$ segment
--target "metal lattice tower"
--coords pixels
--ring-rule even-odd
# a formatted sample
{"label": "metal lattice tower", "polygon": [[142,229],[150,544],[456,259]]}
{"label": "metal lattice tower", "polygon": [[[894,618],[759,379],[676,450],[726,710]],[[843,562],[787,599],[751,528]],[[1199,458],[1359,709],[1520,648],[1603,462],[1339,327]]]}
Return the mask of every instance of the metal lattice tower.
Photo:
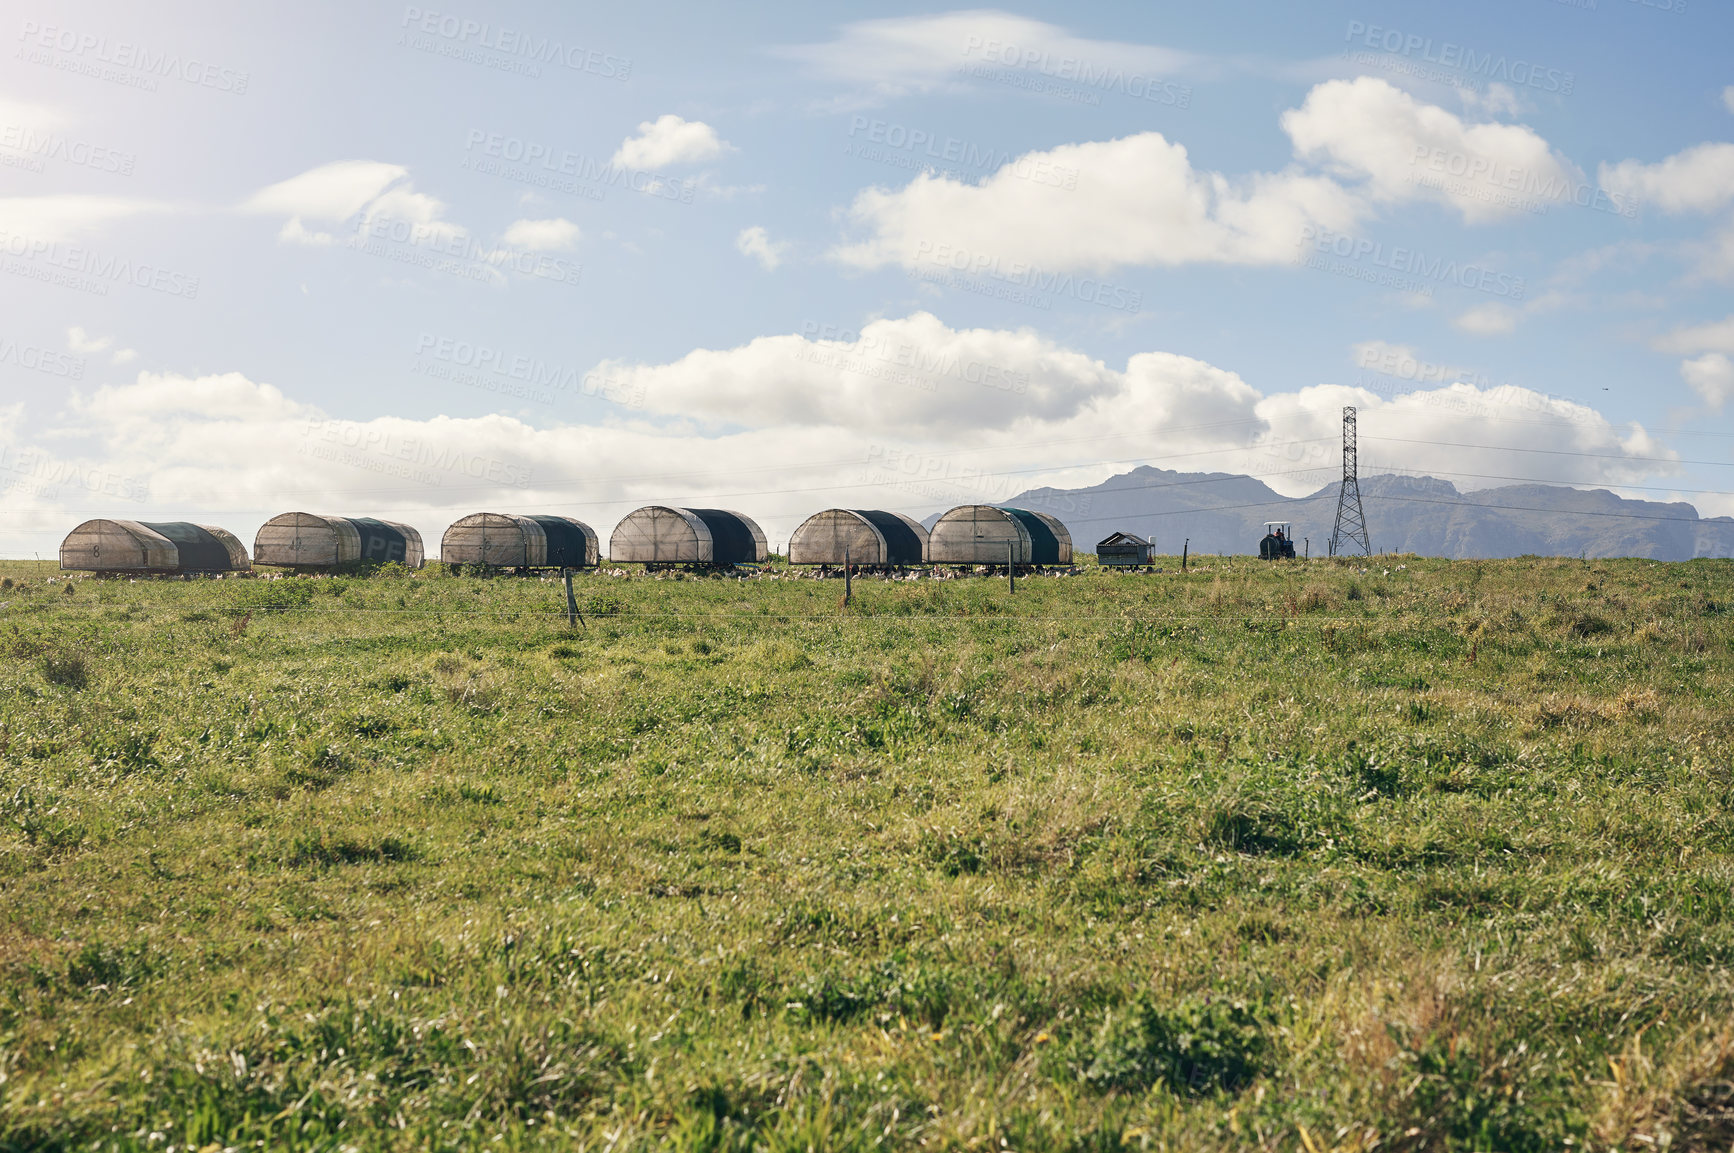
{"label": "metal lattice tower", "polygon": [[1344,409],[1343,456],[1343,474],[1335,525],[1329,541],[1329,555],[1334,557],[1348,547],[1359,545],[1359,555],[1370,557],[1372,552],[1358,484],[1358,470],[1356,408],[1347,405]]}

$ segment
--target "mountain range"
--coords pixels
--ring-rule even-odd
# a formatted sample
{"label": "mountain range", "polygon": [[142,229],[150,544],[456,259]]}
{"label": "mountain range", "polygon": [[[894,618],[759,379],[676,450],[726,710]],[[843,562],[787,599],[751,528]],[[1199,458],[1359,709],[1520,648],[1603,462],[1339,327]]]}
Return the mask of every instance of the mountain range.
{"label": "mountain range", "polygon": [[[1734,555],[1734,517],[1703,518],[1691,504],[1627,499],[1603,489],[1587,490],[1541,484],[1521,484],[1462,493],[1448,481],[1427,477],[1382,474],[1362,477],[1359,486],[1373,550],[1464,559],[1543,555],[1602,557],[1628,556],[1670,561]],[[1119,530],[1155,538],[1158,553],[1178,554],[1187,540],[1193,554],[1255,554],[1267,520],[1290,521],[1298,548],[1324,555],[1335,520],[1340,481],[1302,498],[1285,498],[1252,476],[1220,473],[1183,473],[1141,466],[1090,488],[1035,488],[1001,503],[1047,512],[1067,524],[1078,552],[1093,552],[1096,542]]]}

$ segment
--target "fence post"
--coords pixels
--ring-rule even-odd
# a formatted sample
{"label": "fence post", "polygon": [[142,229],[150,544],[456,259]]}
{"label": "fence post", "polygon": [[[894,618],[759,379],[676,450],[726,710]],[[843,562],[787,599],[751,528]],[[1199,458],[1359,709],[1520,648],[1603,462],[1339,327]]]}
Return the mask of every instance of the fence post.
{"label": "fence post", "polygon": [[849,605],[852,600],[852,568],[849,548],[845,548],[844,562],[845,566],[845,590],[844,605]]}
{"label": "fence post", "polygon": [[566,615],[569,628],[576,627],[577,623],[583,619],[577,608],[572,582],[572,570],[565,567],[562,571],[566,603]]}
{"label": "fence post", "polygon": [[1009,539],[1006,544],[1007,549],[1008,571],[1008,592],[1015,593],[1015,566],[1013,562],[1013,544]]}
{"label": "fence post", "polygon": [[1183,573],[1187,571],[1187,567],[1189,548],[1189,538],[1186,538],[1183,545],[1182,568]]}

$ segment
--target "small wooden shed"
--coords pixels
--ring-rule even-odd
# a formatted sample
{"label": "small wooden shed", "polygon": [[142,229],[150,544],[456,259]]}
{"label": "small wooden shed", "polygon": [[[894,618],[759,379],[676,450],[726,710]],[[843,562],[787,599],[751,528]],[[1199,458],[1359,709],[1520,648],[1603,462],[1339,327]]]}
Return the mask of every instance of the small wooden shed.
{"label": "small wooden shed", "polygon": [[308,569],[337,568],[396,562],[411,568],[420,568],[424,561],[424,547],[419,533],[412,526],[372,518],[335,516],[302,512],[288,512],[274,517],[262,525],[255,537],[254,556],[256,564]]}
{"label": "small wooden shed", "polygon": [[240,540],[222,528],[183,522],[150,523],[115,519],[92,519],[77,526],[66,537],[59,549],[59,567],[63,570],[126,573],[198,573],[250,570],[249,557]]}
{"label": "small wooden shed", "polygon": [[921,564],[925,559],[928,533],[920,524],[901,514],[879,510],[828,509],[809,518],[796,529],[788,542],[789,563],[800,565],[840,565],[845,564],[884,567]]}
{"label": "small wooden shed", "polygon": [[714,565],[719,566],[764,562],[768,556],[767,539],[757,524],[743,514],[726,510],[648,506],[633,511],[614,528],[609,547],[609,561],[624,563]]}
{"label": "small wooden shed", "polygon": [[940,517],[929,535],[928,558],[932,563],[1003,565],[1010,563],[1016,565],[1069,565],[1072,561],[1072,543],[1068,530],[1058,520],[1045,514],[1028,510],[984,505],[966,505],[951,509]]}
{"label": "small wooden shed", "polygon": [[520,515],[482,512],[465,516],[448,527],[441,540],[440,561],[444,563],[511,568],[590,568],[598,564],[599,540],[593,528],[575,519],[551,514]]}
{"label": "small wooden shed", "polygon": [[1097,544],[1096,553],[1098,564],[1104,567],[1137,567],[1151,565],[1154,547],[1153,543],[1130,533],[1117,531]]}

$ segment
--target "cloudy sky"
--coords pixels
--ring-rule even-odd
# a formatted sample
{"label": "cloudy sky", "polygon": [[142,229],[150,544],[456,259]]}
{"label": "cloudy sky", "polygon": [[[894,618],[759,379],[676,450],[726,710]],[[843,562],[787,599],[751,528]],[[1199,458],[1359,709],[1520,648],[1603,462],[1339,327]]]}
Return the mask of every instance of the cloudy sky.
{"label": "cloudy sky", "polygon": [[649,502],[735,507],[758,518],[775,546],[808,513],[836,504],[924,513],[1042,485],[1090,485],[1136,465],[1257,474],[1284,494],[1308,493],[1336,478],[1341,407],[1359,406],[1363,472],[1429,472],[1469,490],[1526,479],[1591,486],[1733,514],[1734,421],[1734,13],[1704,0],[1568,0],[1144,3],[960,9],[886,4],[647,5],[302,3],[268,12],[164,0],[10,5],[0,77],[0,556],[46,555],[86,516],[215,522],[250,540],[259,522],[290,509],[406,519],[429,537],[472,510],[570,513],[607,532],[628,509]]}

